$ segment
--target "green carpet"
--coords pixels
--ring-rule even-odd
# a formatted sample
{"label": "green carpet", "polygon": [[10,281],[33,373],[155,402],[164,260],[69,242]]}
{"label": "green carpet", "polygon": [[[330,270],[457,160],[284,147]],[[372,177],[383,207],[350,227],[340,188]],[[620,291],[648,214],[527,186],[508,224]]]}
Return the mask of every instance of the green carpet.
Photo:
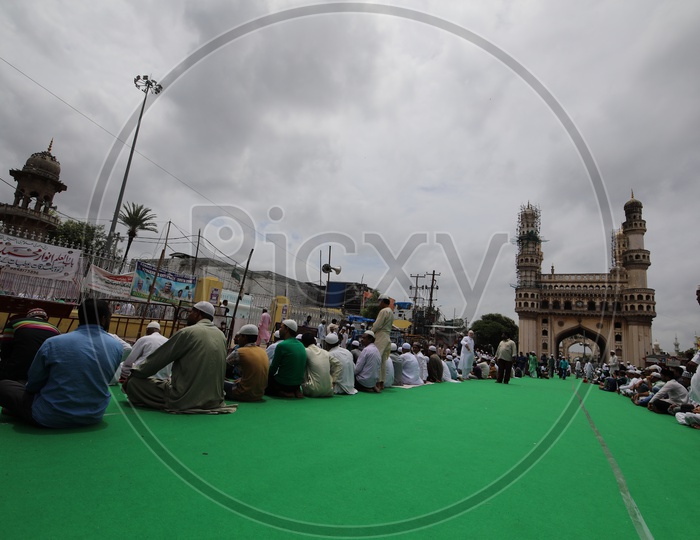
{"label": "green carpet", "polygon": [[[517,379],[506,386],[483,380],[408,389],[390,388],[383,393],[300,400],[267,399],[263,404],[241,404],[235,415],[187,416],[132,409],[117,388],[102,425],[84,430],[53,431],[28,428],[5,417],[0,418],[3,538],[274,538],[307,537],[498,538],[680,538],[694,530],[687,507],[692,492],[683,490],[695,473],[694,464],[700,433],[678,425],[672,417],[655,415],[621,397],[575,381]],[[643,520],[636,528],[621,492],[626,487]],[[591,427],[591,420],[599,432],[609,458]],[[591,419],[580,408],[580,396]],[[611,460],[620,468],[616,479]],[[678,489],[657,491],[661,485]]]}

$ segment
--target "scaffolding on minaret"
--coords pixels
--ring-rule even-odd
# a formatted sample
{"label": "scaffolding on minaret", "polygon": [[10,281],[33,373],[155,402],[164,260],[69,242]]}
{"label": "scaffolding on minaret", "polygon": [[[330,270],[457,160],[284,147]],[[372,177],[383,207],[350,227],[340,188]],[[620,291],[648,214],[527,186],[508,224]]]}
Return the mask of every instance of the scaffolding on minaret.
{"label": "scaffolding on minaret", "polygon": [[539,206],[528,203],[520,207],[516,242],[518,247],[516,258],[517,287],[536,288],[542,258],[541,245],[543,241],[540,234],[541,214]]}

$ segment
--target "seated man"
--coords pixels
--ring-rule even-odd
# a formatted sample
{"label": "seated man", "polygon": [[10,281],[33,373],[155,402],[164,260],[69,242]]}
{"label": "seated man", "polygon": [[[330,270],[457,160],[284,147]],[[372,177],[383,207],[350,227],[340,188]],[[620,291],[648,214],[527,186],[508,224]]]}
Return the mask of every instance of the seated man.
{"label": "seated man", "polygon": [[[132,367],[139,365],[145,360],[147,356],[158,348],[163,344],[169,340],[160,333],[160,324],[156,321],[152,321],[147,326],[146,335],[138,339],[135,343],[127,357],[121,365],[121,375],[122,383],[129,375]],[[172,364],[168,364],[167,366],[154,375],[155,379],[167,380],[171,377]]]}
{"label": "seated man", "polygon": [[648,410],[661,414],[665,414],[669,412],[669,408],[674,405],[681,405],[687,402],[688,398],[687,386],[690,382],[690,378],[685,378],[685,372],[679,380],[673,379],[673,373],[668,370],[661,370],[662,379],[667,381],[662,388],[652,396],[647,405]]}
{"label": "seated man", "polygon": [[384,386],[380,385],[380,389],[384,390],[384,388],[393,386],[394,384],[395,371],[394,368],[394,362],[389,358],[386,363],[385,367],[385,371]]}
{"label": "seated man", "polygon": [[[215,309],[211,303],[203,301],[194,305],[187,319],[187,327],[180,330],[165,343],[152,353],[139,365],[132,368],[123,388],[130,402],[136,406],[156,409],[179,413],[229,413],[235,411],[235,407],[227,406],[224,400],[224,377],[226,366],[226,337],[213,323]],[[172,362],[172,375],[170,381],[157,380],[151,377]]]}
{"label": "seated man", "polygon": [[[331,360],[329,352],[317,346],[313,334],[307,332],[302,335],[301,341],[305,348],[307,357],[306,364],[305,379],[301,386],[303,395],[309,397],[329,397],[333,396],[333,384],[331,374]],[[327,334],[324,338],[330,335],[338,335],[334,334]],[[333,358],[333,363],[337,362]]]}
{"label": "seated man", "polygon": [[404,343],[402,346],[401,362],[402,370],[402,383],[405,385],[411,385],[416,386],[425,384],[421,377],[420,368],[417,358],[411,351],[412,347],[409,343]]}
{"label": "seated man", "polygon": [[412,346],[412,351],[419,365],[420,377],[424,384],[427,379],[428,375],[427,365],[428,358],[423,352],[421,348],[421,344],[418,342],[414,342]]}
{"label": "seated man", "polygon": [[344,394],[353,395],[357,393],[357,389],[354,386],[354,363],[352,353],[341,345],[337,334],[331,333],[324,338],[324,347],[329,353],[331,360],[331,375],[333,383],[333,390],[335,394]]}
{"label": "seated man", "polygon": [[43,309],[35,308],[28,311],[26,316],[9,320],[0,336],[0,380],[10,380],[26,382],[29,368],[37,352],[43,343],[49,338],[59,335],[60,331],[48,322],[48,316]]}
{"label": "seated man", "polygon": [[453,357],[451,354],[447,354],[444,364],[448,368],[450,375],[451,380],[458,381],[460,380],[459,374],[458,374],[456,365],[455,365]]}
{"label": "seated man", "polygon": [[268,382],[266,394],[272,396],[304,398],[300,388],[304,380],[307,359],[306,350],[301,341],[296,339],[297,323],[291,319],[283,320],[279,330],[282,341],[276,346],[272,363],[269,369]]}
{"label": "seated man", "polygon": [[627,375],[628,379],[626,384],[620,385],[618,388],[618,393],[619,393],[630,398],[634,391],[633,388],[636,388],[644,379],[640,377],[641,373],[633,369],[627,371]]}
{"label": "seated man", "polygon": [[443,364],[437,352],[437,348],[433,345],[430,345],[428,349],[430,353],[427,364],[428,375],[427,380],[428,382],[441,383],[443,379]]}
{"label": "seated man", "polygon": [[632,401],[635,405],[644,406],[646,407],[651,398],[656,393],[664,386],[666,381],[662,381],[662,375],[658,372],[654,371],[645,379],[649,388],[645,391],[639,391],[631,397]]}
{"label": "seated man", "polygon": [[238,346],[226,359],[227,363],[240,371],[240,379],[233,382],[225,381],[225,397],[230,400],[248,402],[262,401],[268,381],[269,371],[269,361],[265,350],[258,346],[259,328],[252,324],[245,324],[240,330],[238,337]]}
{"label": "seated man", "polygon": [[373,331],[367,330],[360,337],[360,341],[364,348],[359,357],[355,366],[355,388],[360,391],[381,393],[381,390],[378,384],[381,361],[381,353],[374,344],[375,338]]}
{"label": "seated man", "polygon": [[29,369],[27,385],[11,380],[0,381],[0,405],[9,413],[30,424],[53,428],[67,428],[96,424],[101,421],[111,398],[108,383],[116,371],[122,356],[122,346],[107,333],[112,315],[107,301],[87,299],[78,308],[79,326],[75,331],[46,340],[39,349]]}
{"label": "seated man", "polygon": [[355,364],[356,364],[359,358],[361,352],[360,348],[361,346],[360,341],[356,340],[353,340],[350,345],[349,349],[350,351],[353,356],[353,360]]}
{"label": "seated man", "polygon": [[392,385],[401,386],[402,384],[402,365],[398,348],[396,343],[392,342],[390,346],[390,353],[388,363],[392,363],[391,369],[393,370],[392,375],[392,384],[388,384],[387,380],[385,380],[385,386],[394,386]]}
{"label": "seated man", "polygon": [[282,340],[278,329],[274,333],[272,337],[272,343],[267,346],[266,351],[267,357],[268,355],[269,364],[271,364],[274,357],[274,352],[278,343]]}

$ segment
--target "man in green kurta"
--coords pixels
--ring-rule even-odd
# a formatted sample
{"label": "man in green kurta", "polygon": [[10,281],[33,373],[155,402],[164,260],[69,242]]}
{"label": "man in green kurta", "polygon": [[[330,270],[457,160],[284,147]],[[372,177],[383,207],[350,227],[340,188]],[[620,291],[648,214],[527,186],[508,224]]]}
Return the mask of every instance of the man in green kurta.
{"label": "man in green kurta", "polygon": [[[235,406],[227,406],[224,400],[224,380],[226,365],[226,337],[213,323],[214,307],[210,302],[198,302],[193,308],[187,320],[187,327],[179,331],[164,344],[148,356],[140,365],[133,368],[123,388],[132,404],[137,406],[157,409],[180,413],[227,413],[235,411]],[[172,374],[170,382],[149,378],[172,361]]]}
{"label": "man in green kurta", "polygon": [[276,346],[272,362],[269,369],[268,382],[266,394],[273,396],[304,398],[300,387],[304,380],[307,358],[306,349],[302,343],[296,339],[297,325],[296,321],[290,319],[282,321],[279,331],[282,341]]}

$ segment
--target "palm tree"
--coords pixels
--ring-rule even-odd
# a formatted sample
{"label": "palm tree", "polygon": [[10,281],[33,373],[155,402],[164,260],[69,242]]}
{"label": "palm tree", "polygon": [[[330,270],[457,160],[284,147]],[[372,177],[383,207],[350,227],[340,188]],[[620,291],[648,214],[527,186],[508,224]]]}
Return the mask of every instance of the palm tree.
{"label": "palm tree", "polygon": [[157,228],[156,224],[153,220],[156,216],[151,209],[139,204],[127,202],[119,215],[119,223],[127,227],[128,240],[123,259],[121,265],[120,272],[122,271],[131,245],[138,232],[141,231],[157,232]]}

